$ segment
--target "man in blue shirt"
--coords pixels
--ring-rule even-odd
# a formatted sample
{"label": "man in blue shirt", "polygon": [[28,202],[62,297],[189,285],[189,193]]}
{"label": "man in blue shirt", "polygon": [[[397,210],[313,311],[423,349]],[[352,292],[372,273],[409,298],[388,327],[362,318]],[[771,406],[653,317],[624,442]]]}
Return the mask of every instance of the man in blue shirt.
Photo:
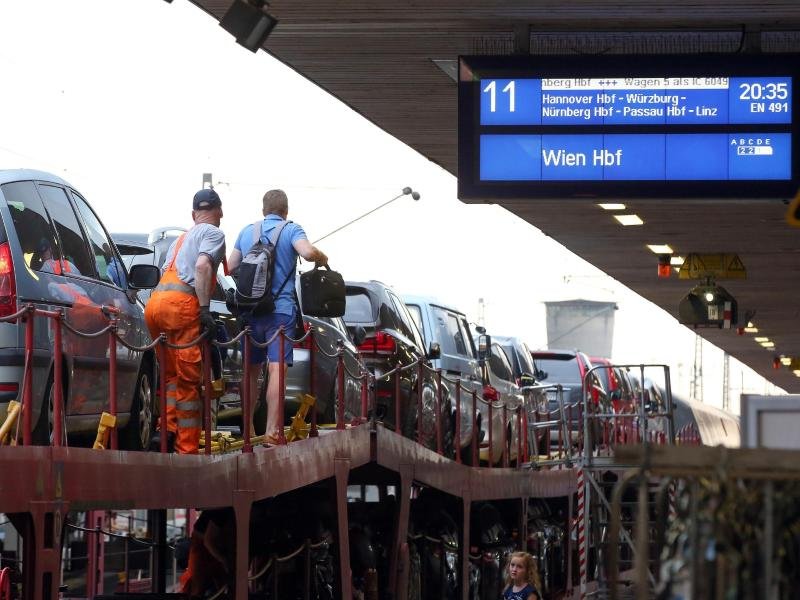
{"label": "man in blue shirt", "polygon": [[[288,222],[280,233],[276,246],[276,259],[271,288],[275,299],[275,310],[271,314],[248,317],[247,324],[251,327],[253,339],[262,343],[271,338],[281,326],[288,337],[295,337],[295,326],[297,311],[294,293],[295,287],[295,270],[298,255],[319,265],[327,265],[327,256],[309,242],[303,228],[296,223]],[[249,375],[251,420],[258,391],[257,380],[261,365],[269,358],[267,392],[267,422],[265,442],[273,445],[277,443],[284,424],[279,422],[279,339],[277,338],[265,349],[251,347],[251,366]],[[270,190],[263,196],[263,204],[260,241],[266,243],[275,227],[287,219],[288,213],[288,198],[283,190]],[[253,244],[253,223],[242,228],[228,261],[229,270],[236,269]],[[285,368],[293,363],[293,344],[287,341],[284,345]]]}

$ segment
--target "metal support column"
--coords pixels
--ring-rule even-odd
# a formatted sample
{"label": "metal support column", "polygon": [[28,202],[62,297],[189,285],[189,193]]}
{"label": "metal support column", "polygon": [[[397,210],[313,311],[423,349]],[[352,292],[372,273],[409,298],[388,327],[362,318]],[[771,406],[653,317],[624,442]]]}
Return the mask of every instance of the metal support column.
{"label": "metal support column", "polygon": [[254,490],[233,490],[233,507],[235,515],[236,539],[235,574],[236,589],[235,600],[248,600],[248,572],[250,559],[249,554],[249,541],[250,521]]}
{"label": "metal support column", "polygon": [[147,521],[148,535],[154,544],[152,550],[150,565],[152,586],[152,592],[157,593],[166,593],[167,552],[166,535],[167,513],[167,509],[154,509],[147,511]]}
{"label": "metal support column", "polygon": [[470,560],[469,556],[470,550],[470,541],[471,533],[470,528],[472,499],[468,489],[462,493],[462,509],[463,515],[461,531],[460,556],[461,572],[461,600],[469,600],[470,564]]}
{"label": "metal support column", "polygon": [[400,484],[398,488],[398,509],[395,533],[390,559],[389,584],[388,589],[390,598],[405,598],[408,587],[409,573],[407,542],[410,510],[410,500],[412,485],[413,465],[405,463],[399,465]]}
{"label": "metal support column", "polygon": [[349,523],[347,505],[347,488],[350,469],[350,459],[337,458],[333,460],[335,465],[336,495],[338,532],[338,550],[341,579],[340,584],[341,598],[349,600],[352,596],[352,575],[350,561],[349,538]]}

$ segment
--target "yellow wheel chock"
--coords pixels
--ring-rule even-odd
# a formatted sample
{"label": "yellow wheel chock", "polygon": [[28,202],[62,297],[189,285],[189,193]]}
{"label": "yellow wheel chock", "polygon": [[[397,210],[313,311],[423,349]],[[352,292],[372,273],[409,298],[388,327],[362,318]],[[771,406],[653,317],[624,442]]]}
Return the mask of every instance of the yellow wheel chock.
{"label": "yellow wheel chock", "polygon": [[293,418],[286,434],[286,438],[288,442],[304,439],[308,437],[309,427],[305,420],[309,410],[315,403],[315,397],[309,394],[305,394],[296,414]]}
{"label": "yellow wheel chock", "polygon": [[[8,441],[9,434],[16,423],[20,410],[20,403],[15,400],[11,400],[8,404],[5,420],[0,428],[0,445],[5,445]],[[15,439],[11,439],[11,444],[15,443]]]}
{"label": "yellow wheel chock", "polygon": [[93,449],[107,449],[111,429],[116,427],[116,416],[103,412],[100,419],[96,439],[93,445]]}

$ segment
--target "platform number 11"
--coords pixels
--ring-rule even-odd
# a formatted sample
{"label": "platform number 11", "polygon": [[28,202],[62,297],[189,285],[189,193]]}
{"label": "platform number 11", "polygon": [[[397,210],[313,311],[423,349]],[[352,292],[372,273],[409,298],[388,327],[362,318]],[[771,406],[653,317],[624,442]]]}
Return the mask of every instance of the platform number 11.
{"label": "platform number 11", "polygon": [[[515,81],[511,80],[501,91],[503,93],[507,93],[509,102],[509,112],[515,112]],[[483,90],[484,93],[490,93],[490,112],[496,112],[496,87],[497,89],[496,81],[492,80]]]}

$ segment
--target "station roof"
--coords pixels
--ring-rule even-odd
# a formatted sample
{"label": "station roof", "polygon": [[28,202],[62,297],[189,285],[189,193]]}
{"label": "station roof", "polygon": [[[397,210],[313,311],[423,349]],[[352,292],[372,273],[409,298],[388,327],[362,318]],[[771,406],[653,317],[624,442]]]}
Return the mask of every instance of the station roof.
{"label": "station roof", "polygon": [[[800,3],[796,0],[539,0],[523,2],[516,0],[426,0],[418,2],[392,0],[269,0],[269,12],[280,21],[264,45],[265,50],[449,172],[457,175],[457,86],[454,79],[458,55],[505,54],[689,53],[758,51],[771,52],[800,51]],[[754,310],[759,333],[775,342],[775,352],[763,349],[750,334],[738,335],[735,330],[697,329],[698,333],[788,392],[800,393],[800,380],[788,368],[772,369],[776,353],[800,358],[800,231],[785,224],[786,204],[775,200],[675,200],[624,201],[646,224],[640,227],[622,227],[591,200],[497,202],[672,315],[693,282],[656,276],[657,260],[645,244],[668,243],[678,253],[737,253],[747,268],[747,281],[719,281],[738,301],[740,322],[746,310]],[[233,0],[192,0],[217,20],[225,14]],[[643,345],[658,345],[659,339],[642,341]]]}

